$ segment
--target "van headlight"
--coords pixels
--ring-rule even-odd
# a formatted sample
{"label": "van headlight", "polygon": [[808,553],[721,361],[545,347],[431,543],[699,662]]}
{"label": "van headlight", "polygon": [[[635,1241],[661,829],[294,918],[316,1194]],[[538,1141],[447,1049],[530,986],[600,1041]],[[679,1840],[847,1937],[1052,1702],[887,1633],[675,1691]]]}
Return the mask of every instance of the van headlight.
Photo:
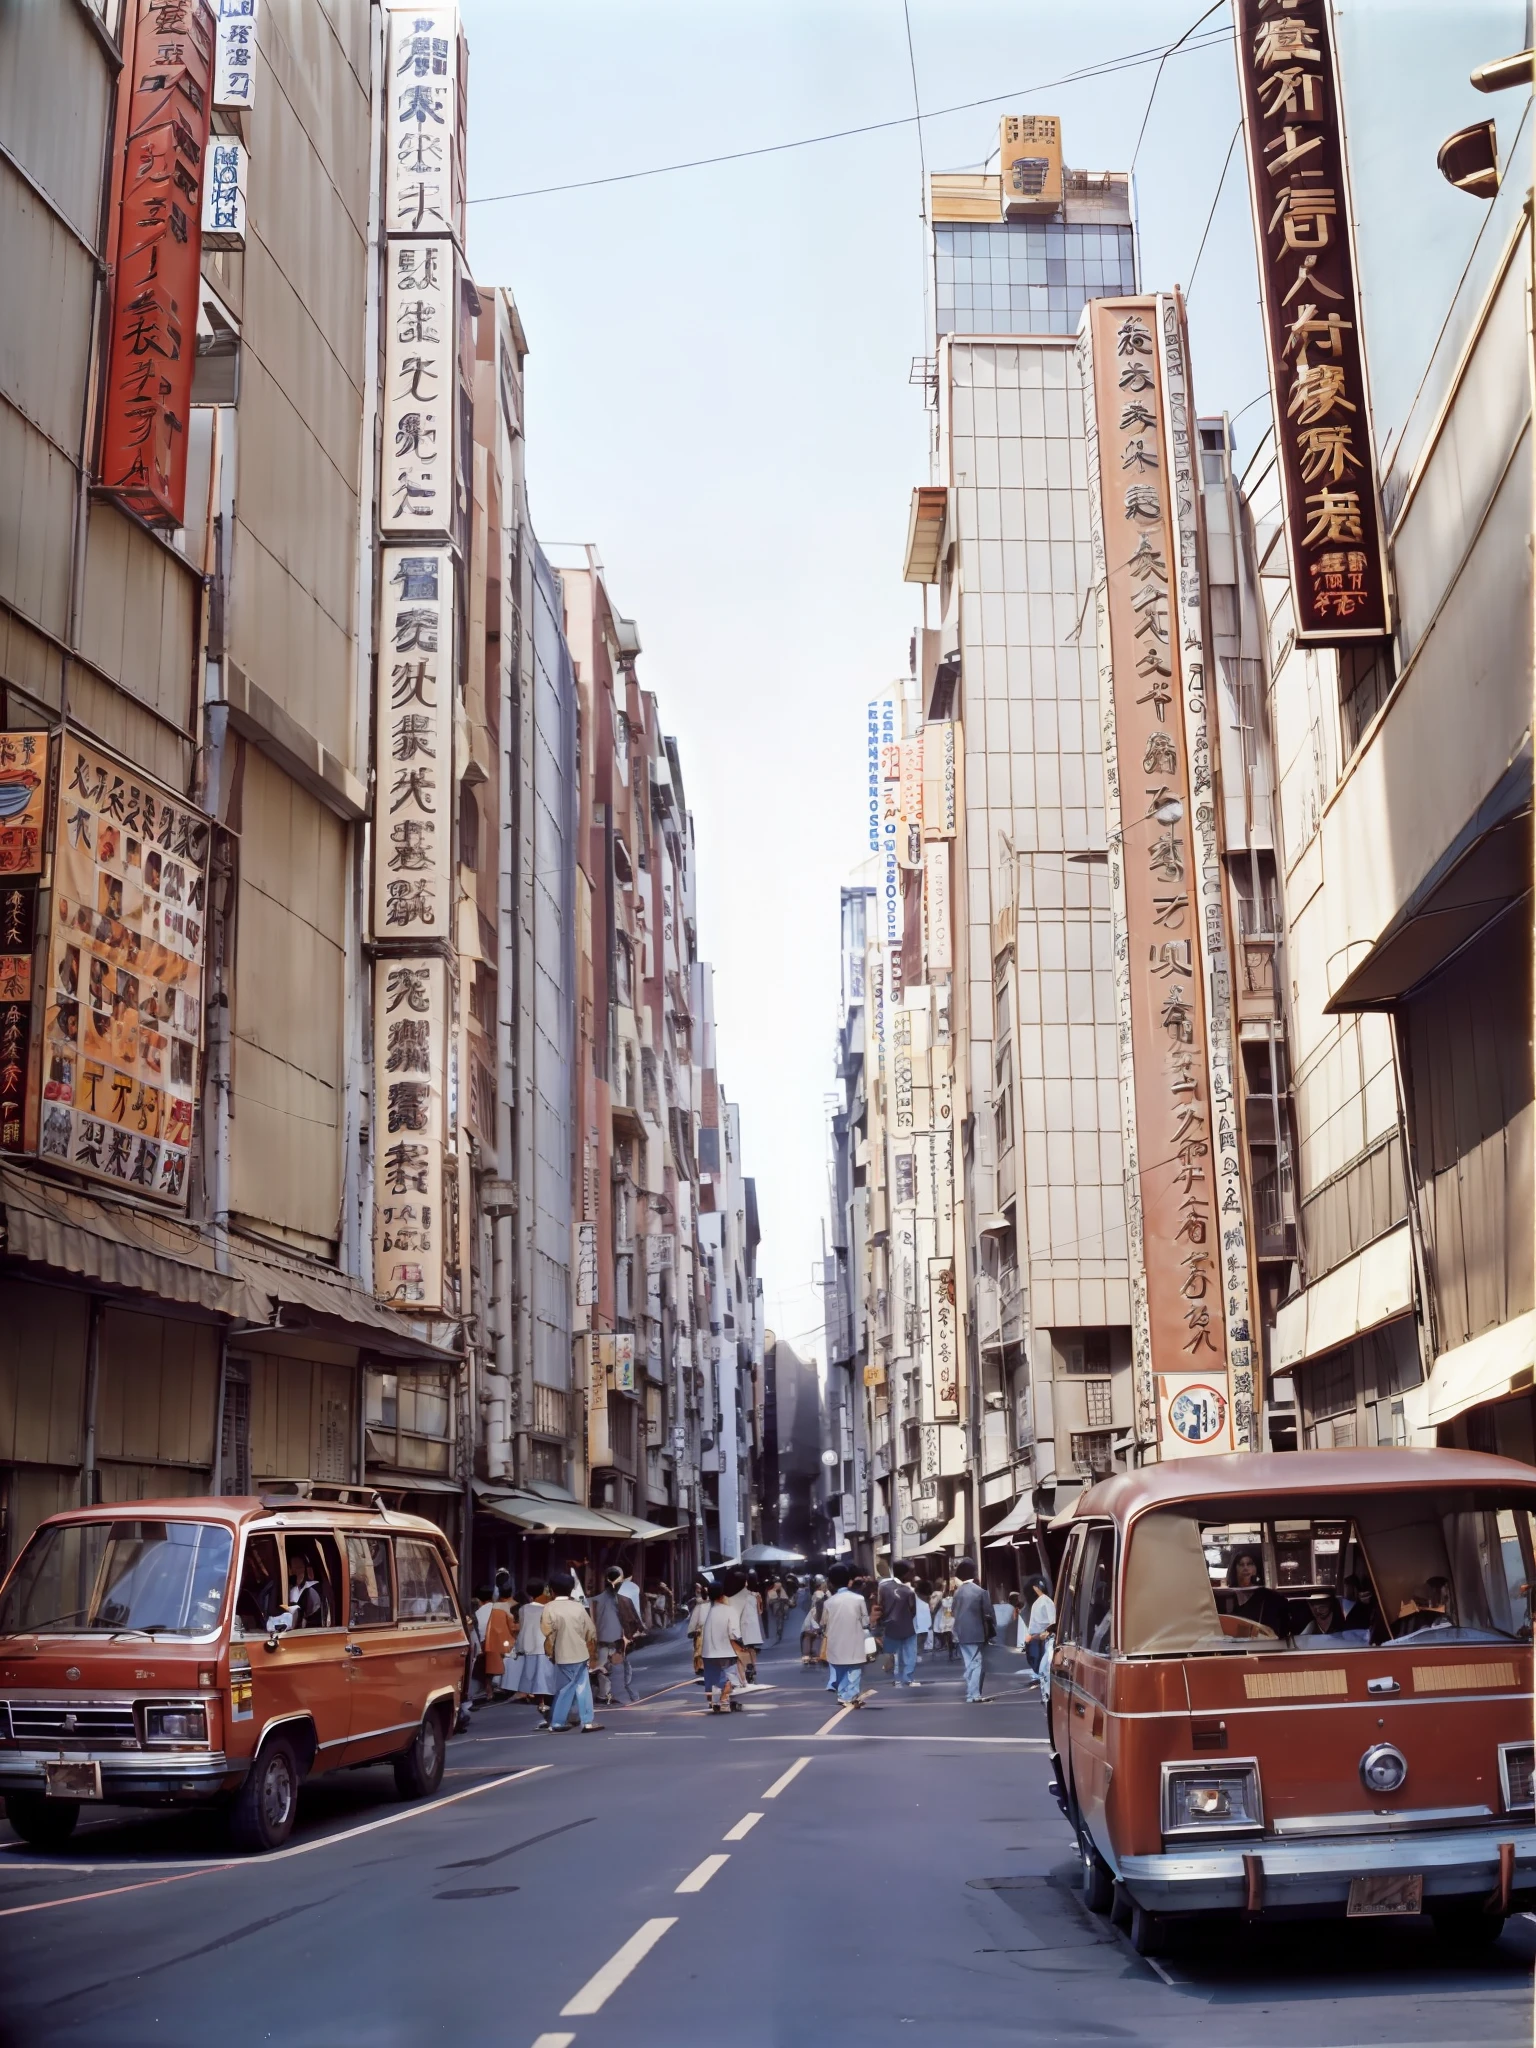
{"label": "van headlight", "polygon": [[1263,1824],[1258,1767],[1256,1761],[1207,1766],[1163,1765],[1162,1831],[1165,1836],[1183,1836],[1220,1832],[1261,1832]]}
{"label": "van headlight", "polygon": [[148,1706],[143,1708],[144,1739],[147,1744],[207,1744],[208,1728],[206,1708],[201,1702],[174,1705]]}

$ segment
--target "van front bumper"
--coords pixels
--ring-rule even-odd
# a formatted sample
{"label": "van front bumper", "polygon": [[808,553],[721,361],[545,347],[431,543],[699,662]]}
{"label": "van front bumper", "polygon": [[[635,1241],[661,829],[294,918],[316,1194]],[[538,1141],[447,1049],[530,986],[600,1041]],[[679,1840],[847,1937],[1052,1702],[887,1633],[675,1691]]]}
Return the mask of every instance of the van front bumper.
{"label": "van front bumper", "polygon": [[45,1793],[45,1763],[100,1764],[103,1802],[117,1804],[197,1802],[237,1789],[249,1767],[247,1759],[230,1759],[222,1752],[108,1751],[0,1748],[0,1796]]}
{"label": "van front bumper", "polygon": [[1249,1894],[1243,1854],[1256,1855],[1262,1860],[1264,1908],[1313,1910],[1346,1907],[1353,1878],[1381,1874],[1422,1874],[1425,1904],[1489,1895],[1499,1882],[1499,1843],[1513,1840],[1515,1847],[1514,1893],[1527,1893],[1536,1887],[1536,1825],[1496,1823],[1470,1828],[1359,1839],[1339,1836],[1301,1841],[1259,1837],[1198,1852],[1187,1849],[1153,1855],[1131,1855],[1118,1858],[1117,1871],[1132,1899],[1145,1910],[1170,1913],[1243,1909]]}

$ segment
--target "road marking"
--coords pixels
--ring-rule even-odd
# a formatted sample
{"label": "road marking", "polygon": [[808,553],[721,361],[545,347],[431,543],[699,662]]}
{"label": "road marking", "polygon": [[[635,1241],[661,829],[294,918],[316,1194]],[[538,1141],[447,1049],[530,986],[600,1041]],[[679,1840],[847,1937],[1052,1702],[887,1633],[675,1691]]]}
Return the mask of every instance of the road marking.
{"label": "road marking", "polygon": [[1169,1988],[1179,1988],[1179,1981],[1175,1978],[1155,1959],[1149,1956],[1143,1956],[1139,1958],[1148,1965]]}
{"label": "road marking", "polygon": [[817,1737],[825,1737],[844,1720],[849,1716],[853,1710],[852,1705],[842,1705],[825,1724],[815,1732]]}
{"label": "road marking", "polygon": [[675,1889],[677,1894],[690,1894],[700,1892],[730,1859],[728,1855],[718,1853],[705,1858]]}
{"label": "road marking", "polygon": [[[965,1737],[953,1735],[922,1735],[852,1734],[833,1736],[828,1732],[840,1717],[836,1717],[817,1732],[817,1736],[832,1742],[862,1743],[885,1742],[966,1744],[980,1746],[1021,1746],[1049,1750],[1049,1739],[1018,1737]],[[738,1740],[782,1742],[798,1742],[808,1738],[794,1735],[739,1736]]]}
{"label": "road marking", "polygon": [[575,2032],[545,2032],[538,2037],[533,2044],[533,2048],[570,2048],[576,2039]]}
{"label": "road marking", "polygon": [[784,1773],[776,1781],[762,1796],[766,1799],[776,1799],[807,1766],[812,1759],[808,1757],[801,1757]]}
{"label": "road marking", "polygon": [[550,1768],[539,1764],[428,1802],[421,1803],[365,1824],[261,1856],[214,1862],[167,1877],[153,1878],[53,1900],[0,1909],[0,1919],[76,1905],[144,1889],[237,1870],[262,1870],[279,1862],[339,1844],[427,1814]]}
{"label": "road marking", "polygon": [[600,1968],[561,2010],[561,2018],[596,2014],[668,1930],[677,1923],[675,1917],[650,1919]]}
{"label": "road marking", "polygon": [[743,1840],[763,1817],[761,1812],[755,1811],[749,1813],[722,1837],[723,1841],[732,1842]]}

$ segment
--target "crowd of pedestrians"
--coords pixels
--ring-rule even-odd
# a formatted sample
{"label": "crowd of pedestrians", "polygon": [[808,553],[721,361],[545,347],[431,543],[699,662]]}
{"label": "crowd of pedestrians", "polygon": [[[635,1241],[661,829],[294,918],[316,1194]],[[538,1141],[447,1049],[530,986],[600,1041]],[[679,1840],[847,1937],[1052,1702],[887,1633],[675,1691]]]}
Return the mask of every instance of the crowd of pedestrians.
{"label": "crowd of pedestrians", "polygon": [[[723,1566],[697,1576],[686,1622],[695,1675],[705,1688],[705,1709],[715,1715],[742,1711],[743,1698],[758,1688],[758,1653],[766,1643],[782,1644],[791,1615],[798,1612],[801,1667],[826,1670],[826,1688],[851,1710],[864,1706],[866,1672],[881,1658],[896,1690],[920,1689],[919,1651],[962,1666],[966,1704],[985,1703],[987,1645],[1023,1655],[1028,1667],[1025,1685],[1048,1687],[1048,1652],[1056,1614],[1043,1577],[1030,1577],[1019,1592],[995,1602],[981,1586],[974,1560],[962,1557],[930,1576],[924,1560],[898,1560],[887,1576],[860,1575],[841,1562],[803,1581],[792,1573]],[[505,1571],[479,1592],[473,1619],[475,1704],[520,1700],[534,1706],[543,1732],[600,1731],[597,1711],[640,1704],[630,1660],[632,1650],[671,1623],[672,1591],[659,1581],[644,1591],[621,1567],[611,1566],[590,1596],[575,1566],[527,1582],[519,1600]]]}

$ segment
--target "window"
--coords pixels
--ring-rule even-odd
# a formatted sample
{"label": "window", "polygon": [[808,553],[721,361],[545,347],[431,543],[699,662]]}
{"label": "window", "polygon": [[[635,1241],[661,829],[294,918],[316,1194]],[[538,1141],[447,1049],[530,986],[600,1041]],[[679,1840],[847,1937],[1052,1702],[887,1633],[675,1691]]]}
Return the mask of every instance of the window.
{"label": "window", "polygon": [[304,1531],[288,1534],[283,1540],[286,1569],[287,1605],[295,1611],[294,1627],[304,1629],[326,1629],[340,1626],[342,1612],[340,1555],[334,1538],[321,1532]]}
{"label": "window", "polygon": [[417,1621],[451,1621],[455,1615],[455,1605],[440,1554],[434,1545],[422,1539],[400,1536],[395,1539],[395,1557],[399,1591],[399,1612],[402,1623]]}
{"label": "window", "polygon": [[1071,1375],[1089,1374],[1099,1376],[1107,1375],[1110,1370],[1109,1334],[1107,1330],[1058,1331],[1054,1337],[1060,1373]]}
{"label": "window", "polygon": [[62,1627],[70,1631],[150,1630],[176,1635],[205,1633],[216,1626],[223,1606],[233,1549],[232,1533],[226,1526],[193,1522],[116,1520],[49,1527],[36,1532],[17,1566],[0,1607],[0,1633],[38,1633]]}
{"label": "window", "polygon": [[1073,1463],[1078,1472],[1086,1476],[1099,1477],[1108,1475],[1114,1471],[1112,1432],[1105,1430],[1071,1433],[1071,1454]]}
{"label": "window", "polygon": [[389,1540],[384,1537],[348,1535],[345,1540],[349,1581],[349,1626],[353,1629],[387,1624],[393,1619],[393,1606]]}
{"label": "window", "polygon": [[371,1372],[367,1375],[366,1404],[369,1461],[408,1471],[413,1470],[446,1474],[450,1468],[453,1431],[452,1404],[447,1377],[435,1372]]}
{"label": "window", "polygon": [[563,1438],[567,1427],[567,1395],[564,1389],[545,1386],[535,1381],[533,1388],[533,1429]]}
{"label": "window", "polygon": [[1339,681],[1346,759],[1357,750],[1365,731],[1391,691],[1395,678],[1391,640],[1356,642],[1339,650]]}
{"label": "window", "polygon": [[565,1476],[563,1444],[536,1439],[531,1443],[531,1478],[557,1484],[563,1484]]}
{"label": "window", "polygon": [[1107,1379],[1093,1379],[1085,1382],[1086,1417],[1090,1430],[1103,1430],[1112,1428],[1112,1382]]}
{"label": "window", "polygon": [[459,793],[459,862],[464,867],[474,871],[479,867],[480,847],[480,816],[477,800],[467,783],[461,783]]}
{"label": "window", "polygon": [[1096,1654],[1108,1655],[1111,1644],[1111,1607],[1113,1586],[1114,1532],[1109,1526],[1090,1529],[1085,1545],[1079,1579],[1080,1626],[1078,1638],[1084,1648]]}

